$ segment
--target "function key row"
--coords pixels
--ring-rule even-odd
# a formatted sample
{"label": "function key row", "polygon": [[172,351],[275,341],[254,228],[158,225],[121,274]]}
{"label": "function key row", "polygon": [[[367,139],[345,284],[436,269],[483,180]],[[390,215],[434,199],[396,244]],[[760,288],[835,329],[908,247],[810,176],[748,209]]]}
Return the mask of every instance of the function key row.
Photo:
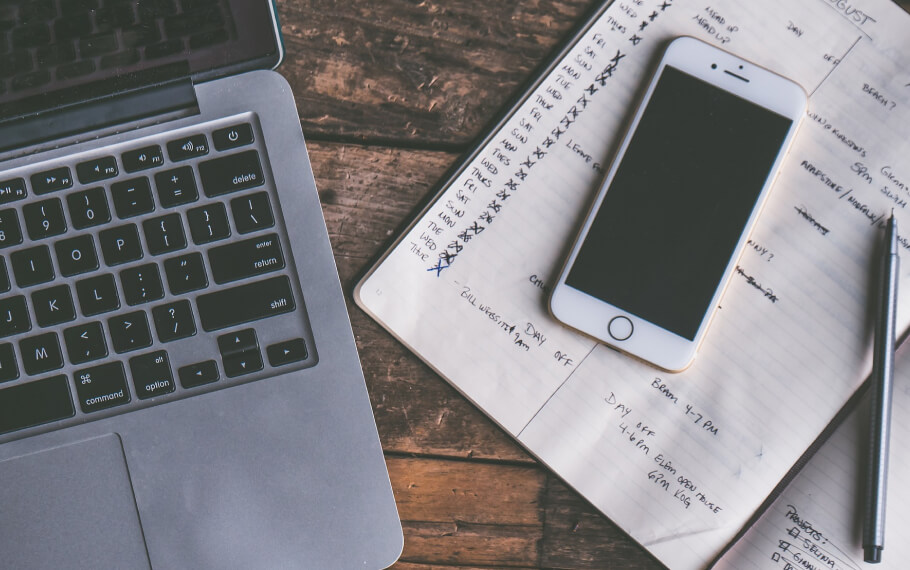
{"label": "function key row", "polygon": [[[103,156],[76,164],[76,174],[80,184],[90,184],[113,178],[120,174],[116,158],[112,156]],[[73,186],[74,181],[70,167],[62,166],[29,176],[34,194],[40,195],[61,191]],[[169,158],[173,163],[207,155],[210,151],[207,135],[200,133],[173,140],[166,143]],[[164,156],[161,146],[152,145],[125,152],[121,156],[124,172],[131,173],[158,167],[164,165]],[[250,123],[242,123],[213,131],[212,136],[216,150],[222,151],[252,144],[255,138]],[[26,183],[22,177],[0,182],[0,205],[23,199],[27,196]],[[249,180],[249,175],[257,175],[261,182],[261,170],[250,170],[248,163],[236,165],[231,176]],[[231,191],[218,189],[212,196]],[[258,169],[258,155],[257,164],[254,168]],[[241,157],[248,161],[249,157]]]}

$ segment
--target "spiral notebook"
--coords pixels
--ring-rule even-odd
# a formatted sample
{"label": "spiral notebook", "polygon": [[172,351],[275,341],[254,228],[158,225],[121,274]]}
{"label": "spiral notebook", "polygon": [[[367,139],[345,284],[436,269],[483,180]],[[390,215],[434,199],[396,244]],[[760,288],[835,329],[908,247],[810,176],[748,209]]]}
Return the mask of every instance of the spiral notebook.
{"label": "spiral notebook", "polygon": [[[910,16],[887,0],[857,0],[847,3],[824,0],[695,3],[682,0],[615,1],[597,11],[440,189],[437,196],[358,285],[357,303],[544,463],[665,564],[676,569],[710,566],[753,522],[797,465],[801,465],[861,386],[871,370],[873,266],[882,223],[892,209],[903,228],[910,227],[910,142],[905,133],[910,120]],[[692,367],[681,374],[663,373],[562,327],[546,313],[547,294],[649,73],[668,41],[683,34],[702,39],[797,81],[810,94],[809,111]],[[845,469],[815,500],[852,501],[853,472]],[[793,562],[777,549],[778,559],[754,554],[757,567],[782,567]],[[898,330],[910,325],[910,303],[900,304]],[[858,537],[850,536],[842,548],[859,549]]]}

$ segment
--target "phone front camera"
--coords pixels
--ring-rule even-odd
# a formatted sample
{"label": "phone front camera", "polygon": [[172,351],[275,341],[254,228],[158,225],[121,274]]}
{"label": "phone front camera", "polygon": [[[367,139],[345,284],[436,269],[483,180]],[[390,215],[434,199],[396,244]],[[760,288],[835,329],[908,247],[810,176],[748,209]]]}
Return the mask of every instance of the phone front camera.
{"label": "phone front camera", "polygon": [[715,63],[714,62],[711,66],[712,69],[716,69],[717,68],[717,64]]}

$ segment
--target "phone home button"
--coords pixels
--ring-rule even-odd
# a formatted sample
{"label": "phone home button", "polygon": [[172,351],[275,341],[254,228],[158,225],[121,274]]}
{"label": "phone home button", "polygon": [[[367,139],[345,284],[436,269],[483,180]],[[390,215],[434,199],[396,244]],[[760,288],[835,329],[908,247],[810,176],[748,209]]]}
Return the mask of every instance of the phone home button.
{"label": "phone home button", "polygon": [[628,339],[632,335],[634,328],[632,322],[626,316],[617,316],[610,320],[608,327],[608,332],[612,338],[618,341],[623,341]]}

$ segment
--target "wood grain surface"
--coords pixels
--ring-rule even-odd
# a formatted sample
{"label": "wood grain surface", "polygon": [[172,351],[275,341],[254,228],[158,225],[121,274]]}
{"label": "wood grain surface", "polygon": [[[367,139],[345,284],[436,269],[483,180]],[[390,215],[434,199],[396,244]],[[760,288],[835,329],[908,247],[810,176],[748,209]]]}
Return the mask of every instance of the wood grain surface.
{"label": "wood grain surface", "polygon": [[599,2],[590,0],[278,0],[287,56],[279,70],[293,87],[316,178],[402,522],[406,546],[396,569],[453,568],[658,568],[662,566],[550,472],[538,464],[505,433],[353,304],[350,291],[361,275],[434,193],[438,182],[579,23]]}

